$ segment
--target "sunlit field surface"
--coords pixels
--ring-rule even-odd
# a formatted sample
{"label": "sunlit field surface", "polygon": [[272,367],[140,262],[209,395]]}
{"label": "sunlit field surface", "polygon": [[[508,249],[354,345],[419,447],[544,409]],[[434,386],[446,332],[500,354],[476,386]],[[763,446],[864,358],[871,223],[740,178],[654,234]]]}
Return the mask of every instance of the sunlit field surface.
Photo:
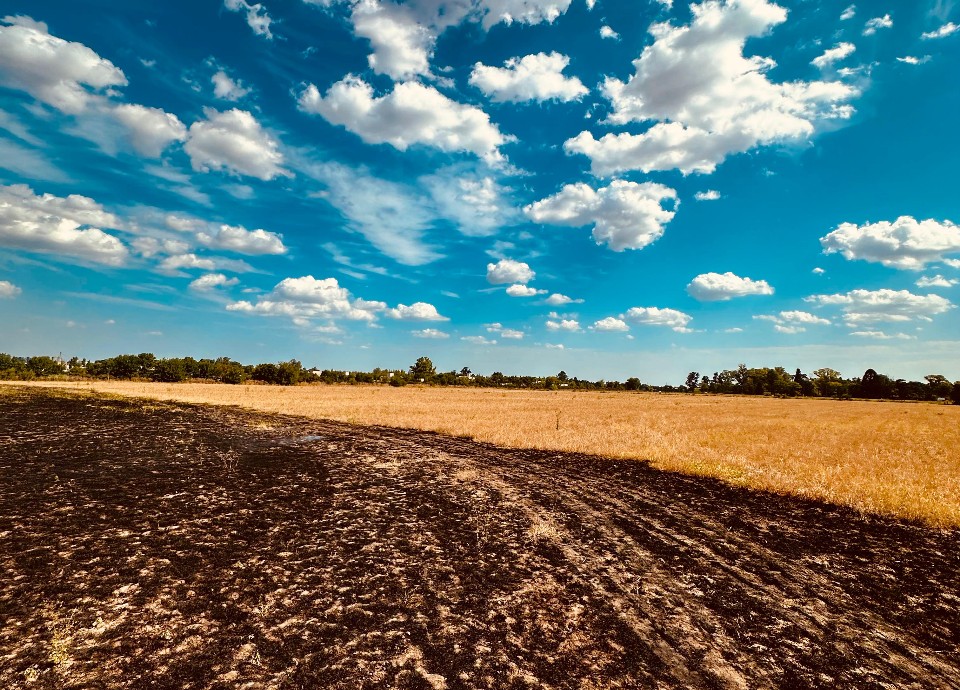
{"label": "sunlit field surface", "polygon": [[922,521],[937,527],[960,527],[960,406],[879,402],[640,393],[560,392],[414,387],[309,385],[296,387],[118,382],[47,382],[38,384],[157,399],[239,406],[258,410],[357,423],[430,430],[505,446],[580,452],[616,458],[646,460],[659,469],[717,477],[737,485],[826,500],[862,511]]}

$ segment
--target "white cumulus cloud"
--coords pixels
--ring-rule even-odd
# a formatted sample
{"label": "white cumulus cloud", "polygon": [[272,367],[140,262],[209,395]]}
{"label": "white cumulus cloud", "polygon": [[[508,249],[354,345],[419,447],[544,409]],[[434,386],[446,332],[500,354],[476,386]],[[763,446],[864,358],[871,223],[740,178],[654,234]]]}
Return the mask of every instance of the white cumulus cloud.
{"label": "white cumulus cloud", "polygon": [[352,17],[355,34],[369,40],[374,51],[368,56],[368,63],[375,72],[387,75],[394,79],[407,79],[419,75],[430,74],[429,62],[436,38],[435,30],[419,22],[414,10],[410,6],[374,0],[361,0],[353,6]]}
{"label": "white cumulus cloud", "polygon": [[116,266],[124,264],[129,254],[127,247],[116,237],[105,232],[101,228],[116,228],[121,224],[116,216],[108,212],[93,199],[78,195],[59,197],[49,194],[36,195],[27,185],[0,186],[0,246],[75,258],[87,262]]}
{"label": "white cumulus cloud", "polygon": [[722,197],[719,192],[713,189],[695,193],[694,200],[701,201],[713,201],[718,200]]}
{"label": "white cumulus cloud", "polygon": [[708,1],[692,5],[693,23],[681,27],[659,22],[649,28],[654,40],[634,63],[636,72],[627,82],[607,77],[601,89],[614,108],[608,120],[612,125],[652,121],[656,123],[642,134],[608,134],[597,140],[588,130],[564,143],[566,152],[588,155],[595,175],[607,176],[628,170],[651,171],[677,169],[685,174],[693,172],[709,173],[730,154],[744,152],[761,145],[808,140],[821,121],[850,117],[853,109],[845,103],[857,95],[856,89],[840,82],[814,81],[772,82],[767,75],[776,63],[768,57],[743,55],[747,39],[763,35],[786,20],[786,10],[766,0]]}
{"label": "white cumulus cloud", "polygon": [[286,253],[287,249],[284,245],[280,235],[262,229],[248,230],[241,226],[222,225],[212,227],[208,232],[201,232],[197,234],[197,240],[205,246],[213,248],[226,250],[248,255],[277,255]]}
{"label": "white cumulus cloud", "polygon": [[230,287],[238,284],[239,280],[236,278],[229,278],[223,274],[219,273],[213,273],[211,274],[206,274],[194,280],[189,284],[189,288],[201,292],[210,291],[220,287]]}
{"label": "white cumulus cloud", "polygon": [[501,102],[518,102],[555,100],[565,102],[575,100],[586,94],[588,90],[577,77],[565,77],[562,73],[569,63],[571,58],[556,52],[532,54],[507,60],[502,68],[484,65],[478,62],[474,66],[468,82],[477,87],[494,101]]}
{"label": "white cumulus cloud", "polygon": [[148,236],[134,238],[130,243],[131,247],[140,255],[147,258],[162,254],[170,255],[186,253],[190,248],[189,243],[183,241],[167,238],[159,238]]}
{"label": "white cumulus cloud", "polygon": [[960,26],[952,22],[948,22],[934,31],[922,33],[920,38],[927,40],[943,38],[953,34],[960,30]]}
{"label": "white cumulus cloud", "polygon": [[483,26],[488,29],[498,23],[512,24],[514,22],[533,25],[543,23],[551,23],[567,10],[570,4],[570,0],[481,0],[479,4],[483,15]]}
{"label": "white cumulus cloud", "polygon": [[20,288],[9,281],[4,280],[0,280],[0,299],[12,299],[22,293],[21,287]]}
{"label": "white cumulus cloud", "polygon": [[519,340],[524,338],[524,332],[514,329],[506,328],[500,323],[492,323],[486,325],[486,330],[491,333],[495,333],[504,339],[508,339]]}
{"label": "white cumulus cloud", "polygon": [[201,270],[212,271],[217,268],[217,263],[212,259],[208,257],[200,257],[193,253],[185,253],[166,257],[159,265],[160,270],[171,273],[179,272],[183,269],[197,269]]}
{"label": "white cumulus cloud", "polygon": [[0,23],[0,83],[5,86],[26,91],[35,98],[65,113],[80,114],[92,103],[99,100],[106,89],[127,85],[125,74],[112,63],[82,44],[68,41],[49,34],[46,25],[26,17],[5,17]]}
{"label": "white cumulus cloud", "polygon": [[514,284],[506,288],[506,294],[512,297],[530,297],[542,294],[546,294],[547,290],[540,290],[521,284]]}
{"label": "white cumulus cloud", "polygon": [[426,339],[447,339],[451,336],[447,333],[436,329],[428,328],[424,329],[411,331],[411,333],[414,337]]}
{"label": "white cumulus cloud", "polygon": [[416,302],[410,305],[399,304],[396,308],[390,309],[386,311],[386,315],[391,318],[401,320],[445,321],[449,321],[449,318],[441,315],[433,304],[422,302]]}
{"label": "white cumulus cloud", "polygon": [[273,38],[270,28],[272,20],[264,6],[259,3],[249,3],[244,0],[224,0],[224,7],[231,11],[244,13],[247,24],[253,31],[257,35],[262,36],[267,39]]}
{"label": "white cumulus cloud", "polygon": [[236,273],[252,272],[254,268],[244,261],[224,258],[217,256],[199,256],[191,251],[169,255],[158,264],[158,269],[162,272],[173,276],[186,277],[184,270],[221,271],[228,271]]}
{"label": "white cumulus cloud", "polygon": [[[665,224],[673,219],[678,202],[675,190],[658,183],[614,180],[610,185],[596,190],[584,183],[567,185],[557,194],[526,206],[523,211],[533,222],[576,227],[593,224],[593,237],[597,244],[605,244],[615,251],[643,248],[662,236]],[[664,200],[672,205],[671,210],[663,207]]]}
{"label": "white cumulus cloud", "polygon": [[786,334],[796,334],[801,333],[806,331],[805,327],[793,325],[775,324],[774,329],[778,332]]}
{"label": "white cumulus cloud", "polygon": [[948,288],[958,284],[960,281],[948,278],[938,274],[934,276],[924,276],[918,279],[915,283],[918,287],[925,288],[937,287]]}
{"label": "white cumulus cloud", "polygon": [[808,312],[795,310],[796,311],[782,311],[778,314],[762,315],[757,315],[753,316],[754,319],[770,321],[779,324],[786,324],[788,323],[810,325],[829,325],[831,322],[827,319],[822,318]]}
{"label": "white cumulus cloud", "polygon": [[853,223],[845,223],[819,240],[826,254],[839,253],[849,260],[861,260],[882,264],[896,269],[922,270],[927,264],[943,261],[946,254],[960,253],[960,227],[949,221],[939,221],[931,219],[919,221],[909,216],[901,216],[892,222],[882,221],[859,226]]}
{"label": "white cumulus cloud", "polygon": [[580,330],[580,323],[575,319],[560,319],[559,321],[547,320],[545,324],[547,329],[551,331],[559,331],[576,332]]}
{"label": "white cumulus cloud", "polygon": [[259,298],[256,302],[240,301],[229,304],[226,309],[230,311],[271,316],[285,316],[295,320],[301,320],[314,318],[335,319],[344,319],[369,322],[376,320],[376,313],[386,310],[387,304],[377,301],[368,301],[353,297],[347,289],[340,286],[336,278],[317,279],[309,275],[297,278],[287,278],[278,283],[270,293]]}
{"label": "white cumulus cloud", "polygon": [[560,293],[554,293],[544,300],[545,303],[552,306],[561,306],[573,303],[583,303],[584,299],[575,299]]}
{"label": "white cumulus cloud", "polygon": [[774,293],[774,289],[764,280],[754,280],[748,277],[741,277],[729,272],[722,274],[712,272],[696,276],[687,286],[687,293],[699,301],[725,301],[732,298],[753,295],[770,295]]}
{"label": "white cumulus cloud", "polygon": [[797,334],[805,331],[807,325],[830,325],[831,321],[808,312],[796,310],[792,311],[782,311],[778,314],[774,315],[755,315],[753,319],[771,321],[774,325],[774,329],[778,332],[788,334]]}
{"label": "white cumulus cloud", "polygon": [[607,25],[602,25],[599,31],[600,36],[605,39],[619,40],[620,35],[609,26]]}
{"label": "white cumulus cloud", "polygon": [[853,326],[866,323],[889,322],[905,322],[917,319],[927,320],[936,315],[944,313],[955,306],[947,299],[934,294],[924,295],[917,295],[905,290],[882,289],[873,291],[860,289],[829,295],[815,295],[805,298],[805,301],[824,306],[840,306],[846,324]]}
{"label": "white cumulus cloud", "polygon": [[204,172],[222,170],[235,174],[251,176],[265,181],[280,176],[290,176],[289,172],[281,168],[285,158],[279,149],[279,142],[263,128],[250,112],[236,109],[221,112],[208,108],[204,110],[206,119],[195,122],[189,127],[189,137],[184,147],[191,160],[193,170]]}
{"label": "white cumulus cloud", "polygon": [[127,85],[127,79],[120,69],[86,46],[50,35],[46,25],[26,17],[6,17],[0,21],[0,86],[23,90],[38,100],[61,111],[79,117],[74,132],[94,141],[111,154],[115,152],[117,135],[111,118],[123,126],[129,142],[139,154],[157,158],[169,144],[184,140],[186,129],[177,117],[160,109],[133,104],[116,104],[109,99],[117,95],[116,88]]}
{"label": "white cumulus cloud", "polygon": [[819,317],[811,313],[797,310],[791,311],[781,311],[778,316],[782,321],[790,323],[796,323],[816,325],[830,325],[831,322],[827,319]]}
{"label": "white cumulus cloud", "polygon": [[[249,255],[283,254],[288,252],[281,235],[261,229],[248,230],[242,226],[231,226],[226,224],[212,222],[184,215],[169,214],[164,217],[165,227],[178,232],[191,234],[197,243],[210,248],[227,250],[232,252]],[[178,244],[183,246],[179,253],[185,250],[186,245],[177,240],[164,239],[162,242],[151,236],[136,239],[133,244],[145,255],[155,254],[161,251],[168,253],[178,253],[170,248]]]}
{"label": "white cumulus cloud", "polygon": [[878,29],[892,28],[893,22],[889,14],[885,14],[884,16],[869,19],[865,24],[863,35],[866,36],[872,35],[876,33]]}
{"label": "white cumulus cloud", "polygon": [[629,331],[629,326],[621,319],[613,317],[606,317],[595,322],[591,328],[596,331],[607,332],[625,332]]}
{"label": "white cumulus cloud", "polygon": [[821,55],[813,59],[811,63],[820,69],[828,67],[834,63],[844,59],[854,53],[856,49],[854,44],[847,42],[843,42],[836,45],[834,48],[828,49]]}
{"label": "white cumulus cloud", "polygon": [[402,151],[415,144],[427,145],[448,152],[470,152],[491,163],[503,161],[498,148],[508,140],[490,120],[488,115],[478,108],[451,100],[432,87],[415,82],[397,83],[391,92],[381,97],[374,96],[373,88],[360,78],[349,75],[330,87],[326,95],[322,97],[316,86],[310,83],[300,95],[297,103],[302,111],[320,115],[332,124],[343,126],[367,143],[376,144],[387,143]]}
{"label": "white cumulus cloud", "polygon": [[214,86],[214,94],[217,98],[235,102],[240,100],[250,93],[251,89],[243,85],[241,81],[232,79],[225,71],[221,69],[212,76],[211,81]]}
{"label": "white cumulus cloud", "polygon": [[591,170],[594,175],[605,177],[632,170],[640,170],[644,172],[678,169],[685,174],[693,172],[710,173],[726,155],[727,146],[723,140],[700,128],[689,128],[678,122],[658,123],[642,134],[609,133],[596,140],[592,132],[584,131],[563,143],[566,152],[583,154],[591,159]]}
{"label": "white cumulus cloud", "polygon": [[168,146],[175,142],[182,142],[186,139],[187,131],[183,123],[174,115],[157,108],[151,108],[134,104],[122,104],[113,109],[114,117],[129,130],[131,143],[135,150],[142,155],[155,158],[159,157]]}
{"label": "white cumulus cloud", "polygon": [[637,324],[669,327],[678,332],[689,332],[688,326],[693,317],[681,311],[668,308],[646,307],[631,307],[621,318]]}
{"label": "white cumulus cloud", "polygon": [[511,283],[520,284],[525,284],[534,279],[536,274],[527,263],[508,259],[502,259],[495,264],[491,263],[487,265],[487,281],[494,285]]}
{"label": "white cumulus cloud", "polygon": [[[570,0],[470,0],[449,3],[445,0],[418,0],[403,3],[377,0],[349,0],[354,34],[369,41],[372,51],[368,58],[368,64],[375,72],[387,75],[396,80],[409,80],[418,76],[431,77],[430,63],[438,37],[447,29],[465,21],[480,22],[486,31],[498,23],[516,23],[535,24],[553,21],[568,8]],[[304,0],[310,4],[329,6],[337,0]]]}
{"label": "white cumulus cloud", "polygon": [[496,345],[497,341],[494,339],[487,339],[485,336],[479,335],[475,336],[466,336],[459,338],[463,341],[471,344],[478,345],[488,346],[489,345]]}
{"label": "white cumulus cloud", "polygon": [[913,340],[917,338],[914,336],[902,333],[888,334],[882,331],[872,330],[868,330],[864,331],[854,331],[849,334],[852,336],[868,338],[880,340],[891,340],[895,339],[900,340]]}

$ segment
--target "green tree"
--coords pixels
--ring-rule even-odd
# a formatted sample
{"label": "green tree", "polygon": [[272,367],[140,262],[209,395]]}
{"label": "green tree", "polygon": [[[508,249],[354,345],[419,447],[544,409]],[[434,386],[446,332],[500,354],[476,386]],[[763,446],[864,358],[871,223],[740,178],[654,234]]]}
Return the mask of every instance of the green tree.
{"label": "green tree", "polygon": [[747,389],[748,385],[748,371],[749,371],[744,363],[740,363],[737,368],[732,374],[733,379],[740,393],[750,393]]}
{"label": "green tree", "polygon": [[182,359],[172,358],[174,359],[161,359],[154,364],[150,373],[150,378],[154,381],[175,383],[185,381],[187,377],[187,371],[185,363]]}
{"label": "green tree", "polygon": [[873,399],[888,399],[893,397],[896,393],[896,386],[895,382],[885,375],[878,373],[872,369],[868,369],[861,380],[858,393],[862,397]]}
{"label": "green tree", "polygon": [[28,369],[34,373],[37,377],[59,374],[63,373],[64,369],[63,363],[49,356],[38,356],[28,358],[26,363]]}
{"label": "green tree", "polygon": [[245,380],[246,372],[242,365],[236,362],[231,362],[223,367],[221,370],[220,381],[229,384],[240,384]]}
{"label": "green tree", "polygon": [[822,397],[831,397],[837,394],[841,386],[842,381],[840,373],[830,368],[822,368],[814,371],[813,374],[815,376],[814,385],[818,395]]}
{"label": "green tree", "polygon": [[692,393],[696,391],[700,381],[700,376],[699,372],[693,371],[687,375],[685,385],[688,391]]}
{"label": "green tree", "polygon": [[278,383],[278,366],[272,363],[260,363],[255,366],[251,378],[255,380],[273,384]]}
{"label": "green tree", "polygon": [[960,405],[960,381],[956,381],[953,385],[951,393],[951,397],[954,405]]}
{"label": "green tree", "polygon": [[923,377],[927,382],[929,391],[928,398],[935,400],[938,398],[948,398],[951,394],[952,386],[948,379],[944,376],[939,374],[933,374]]}
{"label": "green tree", "polygon": [[115,378],[128,379],[132,378],[139,373],[140,359],[135,355],[119,355],[108,360],[107,373]]}
{"label": "green tree", "polygon": [[436,370],[430,358],[425,356],[420,356],[416,361],[409,369],[410,376],[414,381],[418,381],[424,383],[429,383],[436,375]]}
{"label": "green tree", "polygon": [[27,368],[25,359],[21,357],[17,357],[4,353],[0,353],[0,379],[9,380],[18,380],[31,379],[36,376],[31,370]]}
{"label": "green tree", "polygon": [[155,355],[151,353],[141,353],[137,355],[138,367],[137,376],[149,377],[157,363],[157,359]]}
{"label": "green tree", "polygon": [[302,379],[302,363],[294,359],[277,364],[277,383],[284,385],[295,385]]}
{"label": "green tree", "polygon": [[815,388],[813,382],[797,367],[793,380],[799,387],[800,394],[804,396],[811,396],[815,395]]}

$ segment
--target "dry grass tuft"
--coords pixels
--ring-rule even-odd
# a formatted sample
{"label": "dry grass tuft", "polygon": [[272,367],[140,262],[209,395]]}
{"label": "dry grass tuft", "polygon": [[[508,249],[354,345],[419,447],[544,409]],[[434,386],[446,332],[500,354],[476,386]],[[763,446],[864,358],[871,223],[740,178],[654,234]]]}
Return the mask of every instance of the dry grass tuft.
{"label": "dry grass tuft", "polygon": [[536,517],[532,519],[531,524],[527,531],[526,535],[529,541],[535,544],[543,542],[561,542],[561,531],[553,521],[542,517]]}
{"label": "dry grass tuft", "polygon": [[547,392],[411,387],[310,385],[289,387],[135,383],[131,382],[57,383],[44,385],[185,402],[238,405],[259,410],[366,424],[442,431],[504,446],[579,452],[628,459],[645,459],[657,468],[720,478],[732,484],[825,500],[862,511],[921,521],[937,527],[960,527],[960,406],[829,400],[585,392]]}

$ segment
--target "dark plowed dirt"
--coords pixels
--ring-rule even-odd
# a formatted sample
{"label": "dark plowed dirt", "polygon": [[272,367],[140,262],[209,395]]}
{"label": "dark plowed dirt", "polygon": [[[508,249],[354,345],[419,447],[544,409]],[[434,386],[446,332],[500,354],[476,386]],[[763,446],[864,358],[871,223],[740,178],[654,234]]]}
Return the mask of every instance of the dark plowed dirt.
{"label": "dark plowed dirt", "polygon": [[738,490],[713,481],[658,472],[640,463],[545,452],[506,450],[436,435],[266,415],[230,409],[73,397],[21,390],[0,396],[0,683],[1,688],[805,688],[959,688],[960,680],[960,535],[856,515],[837,507]]}

